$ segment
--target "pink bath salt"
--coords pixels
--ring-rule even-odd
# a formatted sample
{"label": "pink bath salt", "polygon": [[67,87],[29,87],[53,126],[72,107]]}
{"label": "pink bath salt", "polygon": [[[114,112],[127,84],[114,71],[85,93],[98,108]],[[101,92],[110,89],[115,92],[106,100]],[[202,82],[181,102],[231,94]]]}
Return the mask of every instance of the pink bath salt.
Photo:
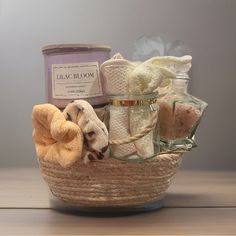
{"label": "pink bath salt", "polygon": [[175,104],[175,110],[173,114],[173,105],[164,102],[159,104],[160,108],[159,114],[160,128],[160,134],[161,138],[172,140],[186,138],[190,133],[193,129],[200,117],[200,113],[197,109],[190,105],[182,104]]}
{"label": "pink bath salt", "polygon": [[159,118],[160,132],[160,136],[163,137],[169,137],[169,138],[173,136],[172,131],[173,131],[174,123],[174,119],[172,115],[172,108],[169,104],[165,103],[160,103],[159,106]]}

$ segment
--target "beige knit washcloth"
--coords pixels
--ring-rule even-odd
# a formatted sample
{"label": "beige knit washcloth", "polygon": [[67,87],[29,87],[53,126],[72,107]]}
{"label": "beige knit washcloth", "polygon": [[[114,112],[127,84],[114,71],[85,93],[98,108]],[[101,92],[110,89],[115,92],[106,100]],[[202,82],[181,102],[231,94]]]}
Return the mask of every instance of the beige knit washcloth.
{"label": "beige knit washcloth", "polygon": [[[128,84],[128,76],[135,67],[136,65],[123,58],[121,54],[117,53],[109,60],[105,62],[101,65],[101,71],[106,79],[107,93],[109,95],[127,95],[129,87]],[[110,111],[109,134],[109,139],[119,139],[126,138],[130,136],[129,125],[129,112],[127,107],[120,107],[110,106]],[[134,143],[128,143],[130,144],[116,145],[111,145],[111,154],[117,157],[123,157],[135,153],[136,149]]]}
{"label": "beige knit washcloth", "polygon": [[[132,72],[130,73],[128,78],[129,82],[129,94],[140,94],[140,98],[142,95],[155,93],[163,81],[168,81],[176,75],[168,69],[154,64],[152,60],[148,60],[136,66]],[[134,108],[132,113],[130,113],[130,129],[132,135],[138,133],[141,128],[147,126],[150,122],[153,111],[147,105],[140,107]],[[137,154],[143,158],[147,158],[151,157],[155,154],[154,151],[154,142],[159,140],[154,140],[158,137],[157,133],[157,129],[154,129],[147,134],[142,138],[134,142],[137,150]],[[169,82],[165,82],[167,86]]]}

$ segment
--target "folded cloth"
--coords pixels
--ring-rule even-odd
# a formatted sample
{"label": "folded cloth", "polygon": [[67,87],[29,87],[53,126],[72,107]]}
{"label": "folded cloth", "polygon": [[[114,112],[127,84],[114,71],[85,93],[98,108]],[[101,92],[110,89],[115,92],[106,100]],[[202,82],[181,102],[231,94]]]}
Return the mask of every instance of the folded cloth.
{"label": "folded cloth", "polygon": [[[118,140],[126,138],[130,136],[130,132],[129,121],[130,121],[129,116],[129,108],[127,107],[122,107],[110,106],[110,113],[109,132],[109,136],[110,140]],[[111,151],[113,156],[119,158],[128,156],[133,154],[136,153],[136,149],[133,141],[131,143],[120,145],[111,145]]]}
{"label": "folded cloth", "polygon": [[163,83],[162,87],[164,86],[163,85],[168,86],[168,82],[166,81],[170,81],[170,78],[174,78],[175,74],[170,70],[166,68],[159,66],[151,61],[153,60],[149,60],[137,65],[134,69],[129,75],[129,93],[132,94],[147,94],[155,92],[159,87],[162,83]]}
{"label": "folded cloth", "polygon": [[[143,106],[141,107],[134,107],[130,113],[130,131],[132,136],[137,134],[138,133],[146,126],[150,123],[151,117],[151,111],[149,107],[147,106]],[[153,156],[154,154],[154,137],[156,130],[154,130],[156,129],[152,130],[143,137],[135,141],[133,141],[137,151],[137,155],[141,158],[148,158]]]}
{"label": "folded cloth", "polygon": [[102,73],[106,82],[106,91],[108,95],[113,95],[111,96],[118,95],[127,95],[129,91],[129,85],[128,76],[131,72],[136,66],[136,64],[129,61],[123,58],[123,56],[119,53],[117,53],[110,59],[104,62],[100,67]]}
{"label": "folded cloth", "polygon": [[[129,61],[123,58],[123,57],[119,52],[110,59],[105,62],[101,65],[101,71],[106,81],[107,93],[109,95],[123,95],[127,96],[129,92],[129,85],[128,76],[133,70],[136,66],[136,64]],[[129,125],[129,113],[127,107],[116,107],[110,106],[110,111],[109,134],[109,138],[113,140],[118,139],[126,138],[130,136]],[[135,153],[135,147],[133,142],[128,144],[120,145],[111,145],[111,149],[112,153],[115,157],[124,157],[131,154]]]}
{"label": "folded cloth", "polygon": [[[165,82],[165,86],[164,87],[168,86],[168,80],[176,75],[172,71],[166,68],[157,65],[153,63],[153,60],[149,60],[140,64],[130,73],[128,78],[129,80],[129,94],[140,94],[141,96],[145,94],[150,94],[157,91],[160,85]],[[144,106],[140,107],[134,107],[129,117],[131,135],[137,134],[141,129],[149,124],[151,119],[151,111],[149,106]],[[134,142],[135,146],[137,150],[137,154],[142,158],[148,158],[154,156],[154,138],[156,135],[157,130],[155,128],[142,138]]]}
{"label": "folded cloth", "polygon": [[70,121],[66,120],[63,114],[58,108],[53,105],[49,104],[44,104],[40,105],[33,106],[32,116],[33,128],[33,138],[35,143],[36,151],[38,157],[51,162],[58,163],[63,167],[69,167],[74,163],[81,158],[82,154],[83,144],[83,134],[81,130],[77,125]]}

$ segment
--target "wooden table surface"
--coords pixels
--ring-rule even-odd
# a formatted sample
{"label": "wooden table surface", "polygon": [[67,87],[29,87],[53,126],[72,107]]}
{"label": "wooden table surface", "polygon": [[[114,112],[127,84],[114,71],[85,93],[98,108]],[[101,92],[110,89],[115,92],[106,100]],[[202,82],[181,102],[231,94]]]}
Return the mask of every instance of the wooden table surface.
{"label": "wooden table surface", "polygon": [[73,215],[58,212],[50,208],[48,193],[48,189],[41,176],[38,169],[0,169],[0,235],[236,235],[236,172],[202,171],[179,171],[175,179],[167,193],[164,202],[165,207],[157,211],[128,216],[110,217],[97,217]]}

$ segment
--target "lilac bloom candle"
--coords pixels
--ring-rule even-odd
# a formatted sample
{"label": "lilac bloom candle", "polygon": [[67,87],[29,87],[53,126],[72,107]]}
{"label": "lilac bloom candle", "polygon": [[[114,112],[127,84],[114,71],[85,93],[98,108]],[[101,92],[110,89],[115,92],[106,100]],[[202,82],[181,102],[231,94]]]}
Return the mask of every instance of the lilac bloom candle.
{"label": "lilac bloom candle", "polygon": [[64,108],[68,103],[76,99],[86,99],[93,107],[99,107],[105,105],[107,101],[105,96],[106,92],[106,86],[99,69],[101,63],[111,58],[110,57],[110,47],[102,45],[82,44],[63,44],[59,45],[51,45],[43,47],[42,51],[45,59],[45,70],[46,88],[47,102],[55,105],[60,108]]}

